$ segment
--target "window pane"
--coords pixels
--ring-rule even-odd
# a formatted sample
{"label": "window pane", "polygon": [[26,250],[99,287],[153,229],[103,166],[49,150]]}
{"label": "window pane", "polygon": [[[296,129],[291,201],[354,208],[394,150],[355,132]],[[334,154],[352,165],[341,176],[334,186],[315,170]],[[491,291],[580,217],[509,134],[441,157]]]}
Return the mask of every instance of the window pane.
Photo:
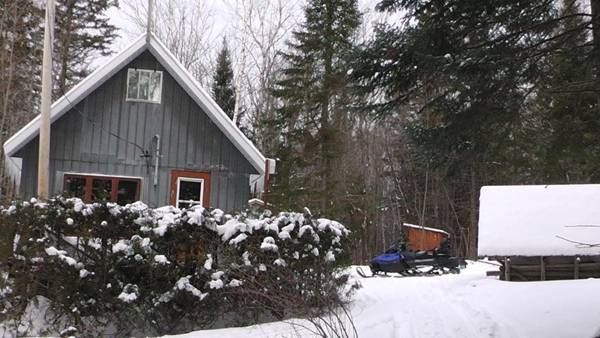
{"label": "window pane", "polygon": [[110,201],[111,197],[112,187],[112,183],[111,179],[100,179],[94,178],[92,181],[92,202],[101,201]]}
{"label": "window pane", "polygon": [[75,177],[69,177],[65,177],[64,192],[66,196],[71,197],[77,197],[83,199],[85,194],[85,178]]}
{"label": "window pane", "polygon": [[120,180],[118,184],[117,197],[117,204],[124,205],[135,202],[137,197],[136,194],[138,186],[138,181]]}
{"label": "window pane", "polygon": [[146,71],[140,71],[139,74],[139,86],[138,99],[143,100],[148,100],[149,98],[150,75],[150,73]]}
{"label": "window pane", "polygon": [[127,98],[130,99],[138,99],[138,71],[134,69],[128,69],[128,73],[127,86],[128,89],[127,94]]}
{"label": "window pane", "polygon": [[179,207],[188,207],[194,202],[200,203],[202,199],[202,182],[192,181],[180,180],[179,185],[179,193],[178,197],[179,203]]}
{"label": "window pane", "polygon": [[151,76],[150,89],[149,100],[153,101],[154,102],[160,102],[161,98],[162,76],[162,72],[156,71],[158,72],[153,72]]}

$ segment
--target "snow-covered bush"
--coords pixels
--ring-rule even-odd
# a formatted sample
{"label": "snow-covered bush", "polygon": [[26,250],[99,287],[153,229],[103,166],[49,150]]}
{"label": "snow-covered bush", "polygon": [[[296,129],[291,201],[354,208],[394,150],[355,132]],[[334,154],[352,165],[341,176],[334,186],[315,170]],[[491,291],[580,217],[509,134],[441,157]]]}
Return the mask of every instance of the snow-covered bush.
{"label": "snow-covered bush", "polygon": [[241,287],[226,288],[225,293],[236,307],[241,303],[247,304],[246,310],[269,310],[272,315],[279,319],[294,316],[315,315],[310,311],[318,311],[333,304],[340,304],[346,295],[342,294],[348,276],[340,271],[336,261],[343,253],[343,242],[350,233],[344,226],[337,222],[326,219],[314,219],[309,210],[305,209],[304,213],[282,212],[275,216],[266,213],[245,218],[237,216],[217,229],[223,241],[228,241],[227,254],[223,256],[228,259],[230,280],[242,282]]}
{"label": "snow-covered bush", "polygon": [[[56,332],[72,325],[89,335],[112,330],[120,335],[176,333],[209,326],[225,314],[244,319],[249,314],[262,316],[266,313],[280,317],[303,314],[301,308],[315,308],[341,300],[345,276],[337,271],[336,261],[348,232],[340,223],[324,219],[314,219],[307,210],[303,213],[257,214],[250,211],[228,216],[218,209],[210,210],[199,207],[183,210],[168,206],[152,210],[140,202],[124,206],[108,203],[85,204],[81,200],[56,197],[46,202],[37,201],[17,202],[2,209],[1,224],[10,224],[15,228],[14,251],[5,285],[0,285],[0,317],[3,321],[19,318],[32,299],[40,296],[48,298],[51,312],[63,327],[56,328]],[[296,298],[293,308],[288,303]]]}

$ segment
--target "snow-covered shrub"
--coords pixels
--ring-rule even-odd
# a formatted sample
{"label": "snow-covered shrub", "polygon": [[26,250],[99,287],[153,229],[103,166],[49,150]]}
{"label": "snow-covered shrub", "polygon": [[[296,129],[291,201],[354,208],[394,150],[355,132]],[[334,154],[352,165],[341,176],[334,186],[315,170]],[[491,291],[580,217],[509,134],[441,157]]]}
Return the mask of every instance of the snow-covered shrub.
{"label": "snow-covered shrub", "polygon": [[218,229],[222,240],[229,243],[228,250],[222,259],[228,259],[229,276],[238,286],[225,287],[225,293],[233,305],[240,309],[240,304],[246,304],[245,311],[268,311],[278,319],[294,316],[315,315],[310,311],[319,311],[341,303],[354,288],[345,288],[348,276],[341,271],[335,260],[343,254],[343,245],[350,232],[338,222],[322,218],[314,219],[309,210],[305,209],[304,213],[283,212],[274,216],[267,212],[260,215],[237,215]]}
{"label": "snow-covered shrub", "polygon": [[317,308],[340,301],[346,277],[337,270],[336,261],[348,232],[340,223],[324,219],[313,219],[308,210],[303,213],[257,214],[250,212],[228,215],[217,209],[210,210],[199,207],[183,210],[168,206],[152,209],[140,202],[124,206],[108,203],[85,204],[81,200],[58,197],[45,202],[36,201],[16,202],[1,210],[0,223],[14,225],[14,253],[9,265],[9,275],[0,292],[0,321],[18,318],[34,298],[41,296],[49,300],[50,308],[62,327],[56,328],[55,333],[72,325],[85,335],[93,335],[112,330],[121,335],[147,335],[183,332],[208,326],[224,314],[244,316],[268,313],[280,317],[303,314],[302,308]]}

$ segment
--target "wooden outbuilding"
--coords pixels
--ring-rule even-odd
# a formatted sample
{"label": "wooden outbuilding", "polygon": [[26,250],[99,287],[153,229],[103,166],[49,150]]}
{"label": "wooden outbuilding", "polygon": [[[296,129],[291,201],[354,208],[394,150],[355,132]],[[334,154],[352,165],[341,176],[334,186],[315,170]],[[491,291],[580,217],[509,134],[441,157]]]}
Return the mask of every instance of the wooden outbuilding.
{"label": "wooden outbuilding", "polygon": [[501,264],[500,278],[509,281],[529,281],[588,278],[600,278],[600,199],[600,185],[595,184],[587,185],[544,185],[522,186],[486,186],[481,189],[478,247],[478,256],[498,260]]}
{"label": "wooden outbuilding", "polygon": [[408,244],[407,249],[414,251],[429,251],[440,247],[443,239],[449,237],[449,233],[440,229],[416,225],[407,223],[403,223],[403,235]]}

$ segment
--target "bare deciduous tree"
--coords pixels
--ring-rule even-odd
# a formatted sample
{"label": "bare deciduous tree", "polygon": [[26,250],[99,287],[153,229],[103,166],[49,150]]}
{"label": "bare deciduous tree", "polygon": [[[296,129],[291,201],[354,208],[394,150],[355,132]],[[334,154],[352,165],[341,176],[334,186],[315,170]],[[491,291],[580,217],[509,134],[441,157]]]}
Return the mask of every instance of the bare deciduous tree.
{"label": "bare deciduous tree", "polygon": [[[214,48],[219,44],[215,41],[220,41],[214,31],[214,16],[207,1],[170,0],[155,2],[153,32],[204,87],[208,85],[212,74],[214,54]],[[139,34],[146,30],[148,18],[147,13],[147,0],[128,0],[120,2],[125,14],[135,27],[129,34]]]}
{"label": "bare deciduous tree", "polygon": [[267,0],[250,1],[240,0],[228,0],[228,5],[235,19],[232,35],[235,42],[237,77],[236,81],[239,92],[236,105],[239,113],[241,106],[247,107],[246,122],[252,129],[260,148],[268,154],[271,149],[272,139],[277,135],[263,127],[263,122],[273,116],[275,99],[271,93],[272,86],[282,63],[280,52],[285,48],[285,43],[290,34],[293,27],[297,24],[296,17],[298,4],[292,1],[278,0],[271,1]]}

